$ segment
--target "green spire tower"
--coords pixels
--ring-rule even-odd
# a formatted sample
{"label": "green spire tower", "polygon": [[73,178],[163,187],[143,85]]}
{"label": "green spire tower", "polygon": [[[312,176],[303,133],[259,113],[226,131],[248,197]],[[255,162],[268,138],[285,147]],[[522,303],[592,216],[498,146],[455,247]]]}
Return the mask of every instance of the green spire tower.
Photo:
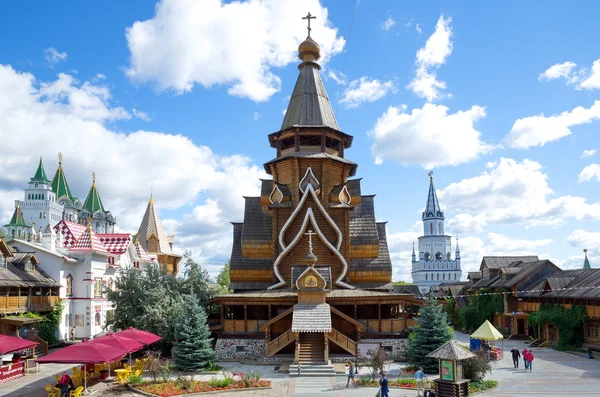
{"label": "green spire tower", "polygon": [[98,211],[106,212],[105,210],[100,197],[98,190],[96,186],[96,175],[93,171],[93,182],[89,192],[82,208],[87,211],[91,214],[93,214]]}
{"label": "green spire tower", "polygon": [[46,174],[43,164],[42,158],[40,155],[40,159],[38,167],[35,174],[33,178],[30,179],[30,182],[37,182],[41,183],[50,184],[50,182],[47,177]]}
{"label": "green spire tower", "polygon": [[52,183],[52,189],[56,196],[57,202],[60,198],[64,197],[68,198],[72,202],[76,201],[72,195],[64,173],[62,166],[63,155],[60,153],[58,154],[59,160],[59,164],[56,172],[53,178]]}
{"label": "green spire tower", "polygon": [[584,262],[583,269],[591,269],[591,267],[590,263],[588,259],[587,252],[589,250],[585,249],[584,248],[584,253],[585,257]]}

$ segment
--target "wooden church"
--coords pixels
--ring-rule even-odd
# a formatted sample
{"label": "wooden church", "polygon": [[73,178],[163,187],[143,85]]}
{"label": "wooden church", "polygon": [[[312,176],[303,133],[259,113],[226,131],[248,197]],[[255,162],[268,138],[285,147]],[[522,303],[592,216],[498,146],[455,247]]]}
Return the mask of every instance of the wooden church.
{"label": "wooden church", "polygon": [[215,327],[218,337],[216,348],[218,359],[251,359],[301,362],[304,368],[313,364],[345,360],[358,354],[362,343],[368,347],[378,344],[389,350],[392,357],[401,348],[399,339],[413,323],[412,316],[424,302],[410,295],[393,292],[391,263],[386,238],[385,222],[377,222],[374,210],[374,195],[362,195],[360,178],[350,179],[356,175],[357,164],[345,158],[345,151],[351,147],[353,137],[341,131],[320,76],[320,46],[311,38],[309,29],[309,36],[299,45],[299,75],[280,130],[269,135],[269,143],[276,153],[276,157],[263,166],[272,179],[262,181],[261,197],[245,197],[244,222],[233,224],[233,247],[230,261],[231,293],[214,298],[213,303],[221,305],[220,324]]}

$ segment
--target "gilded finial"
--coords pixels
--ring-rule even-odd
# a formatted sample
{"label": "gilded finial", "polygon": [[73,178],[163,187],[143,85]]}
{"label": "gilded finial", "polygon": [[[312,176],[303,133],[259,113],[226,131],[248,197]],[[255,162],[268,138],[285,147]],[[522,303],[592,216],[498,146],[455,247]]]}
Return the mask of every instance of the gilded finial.
{"label": "gilded finial", "polygon": [[92,221],[92,217],[88,217],[87,220],[87,227],[90,228],[91,228]]}
{"label": "gilded finial", "polygon": [[582,251],[587,254],[588,251],[587,248]]}
{"label": "gilded finial", "polygon": [[153,204],[153,195],[152,186],[151,188],[151,193],[148,204]]}
{"label": "gilded finial", "polygon": [[59,165],[61,165],[63,160],[63,156],[61,152],[58,153]]}
{"label": "gilded finial", "polygon": [[96,173],[94,172],[92,172],[93,182],[94,184],[96,181]]}
{"label": "gilded finial", "polygon": [[139,243],[139,234],[136,234],[135,237],[134,244],[138,245]]}

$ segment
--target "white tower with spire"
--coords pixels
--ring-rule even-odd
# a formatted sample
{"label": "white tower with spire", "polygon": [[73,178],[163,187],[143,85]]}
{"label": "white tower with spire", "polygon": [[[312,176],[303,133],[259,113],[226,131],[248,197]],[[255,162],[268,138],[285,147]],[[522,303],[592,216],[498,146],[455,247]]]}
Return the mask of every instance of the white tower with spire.
{"label": "white tower with spire", "polygon": [[429,191],[426,206],[422,214],[423,228],[423,235],[418,240],[418,259],[415,252],[415,247],[413,242],[412,263],[412,275],[413,283],[418,286],[423,293],[427,293],[431,286],[447,283],[457,282],[461,280],[460,253],[457,239],[454,260],[451,256],[451,236],[444,234],[444,213],[439,204],[433,180],[433,172],[429,173],[430,180]]}

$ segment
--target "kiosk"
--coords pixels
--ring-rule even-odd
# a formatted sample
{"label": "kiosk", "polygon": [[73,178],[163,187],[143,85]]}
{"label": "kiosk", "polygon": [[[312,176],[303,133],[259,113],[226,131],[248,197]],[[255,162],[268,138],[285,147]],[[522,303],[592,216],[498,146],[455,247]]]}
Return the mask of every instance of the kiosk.
{"label": "kiosk", "polygon": [[468,396],[469,392],[468,383],[468,379],[463,379],[463,374],[462,361],[476,356],[466,348],[459,345],[454,341],[450,341],[440,347],[426,356],[439,359],[439,379],[435,379],[435,395],[441,397],[461,397]]}
{"label": "kiosk", "polygon": [[487,319],[471,336],[471,340],[470,347],[472,351],[484,350],[485,343],[489,343],[489,359],[495,361],[503,358],[503,346],[501,347],[496,346],[496,340],[503,340],[503,336]]}

